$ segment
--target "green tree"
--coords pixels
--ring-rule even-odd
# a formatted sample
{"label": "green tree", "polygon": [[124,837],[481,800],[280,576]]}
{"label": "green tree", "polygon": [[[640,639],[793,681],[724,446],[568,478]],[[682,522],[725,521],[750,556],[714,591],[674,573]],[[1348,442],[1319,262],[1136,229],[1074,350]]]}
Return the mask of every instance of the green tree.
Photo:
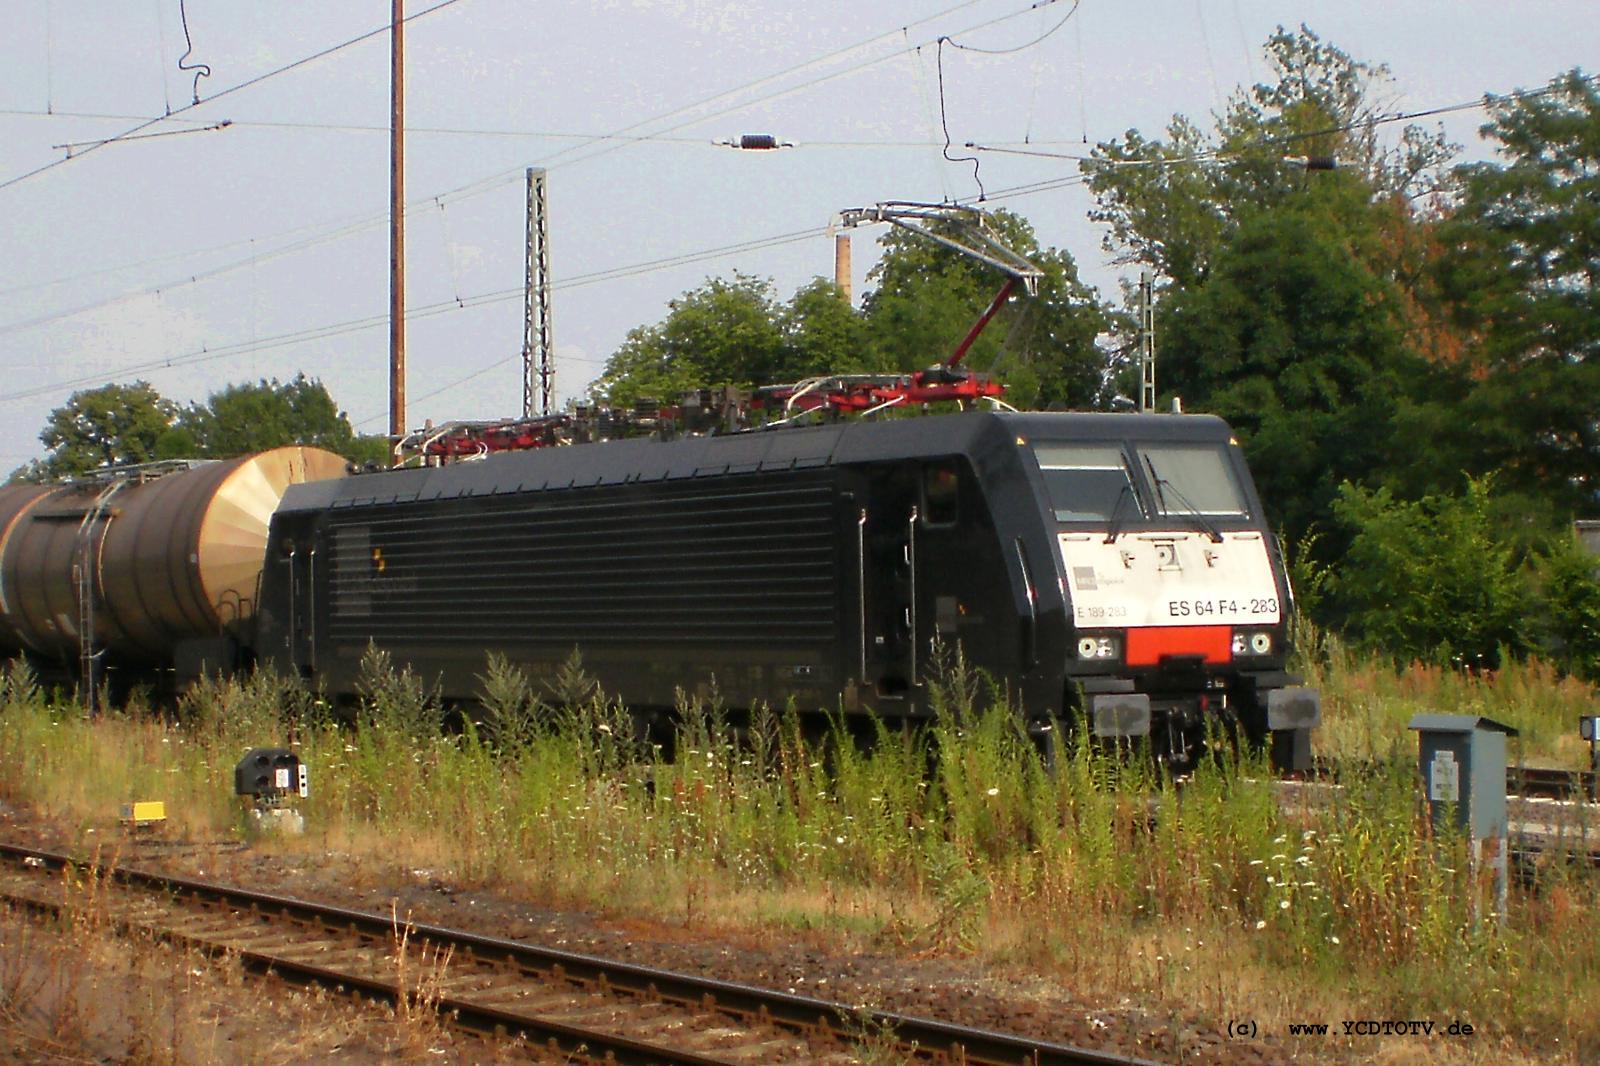
{"label": "green tree", "polygon": [[176,431],[194,443],[194,453],[209,458],[229,458],[290,444],[317,446],[352,458],[355,435],[345,413],[340,411],[323,384],[300,373],[288,383],[264,379],[254,384],[232,385],[212,394],[206,403],[192,405],[179,415]]}
{"label": "green tree", "polygon": [[779,327],[784,337],[783,356],[774,372],[776,382],[790,382],[825,374],[866,372],[883,368],[875,360],[869,323],[852,308],[834,282],[817,277],[797,291],[779,315]]}
{"label": "green tree", "polygon": [[340,453],[359,466],[369,465],[379,467],[386,467],[392,465],[394,459],[391,441],[386,436],[362,434],[354,437],[347,447],[340,449]]}
{"label": "green tree", "polygon": [[1557,539],[1537,560],[1536,569],[1540,605],[1535,617],[1541,621],[1541,650],[1568,671],[1593,682],[1600,682],[1600,559],[1590,553],[1570,533]]}
{"label": "green tree", "polygon": [[[1161,305],[1157,329],[1162,344],[1158,380],[1165,390],[1182,394],[1190,406],[1219,414],[1237,429],[1272,518],[1296,543],[1325,517],[1342,481],[1371,486],[1383,483],[1394,465],[1411,457],[1396,454],[1411,396],[1424,392],[1432,369],[1409,346],[1397,288],[1354,249],[1340,209],[1324,209],[1321,198],[1361,196],[1361,190],[1332,186],[1301,203],[1247,216],[1221,249],[1205,282],[1173,293]],[[1338,551],[1337,536],[1318,542],[1321,551]]]}
{"label": "green tree", "polygon": [[[1107,246],[1125,261],[1148,264],[1168,279],[1157,306],[1158,384],[1164,393],[1181,395],[1189,408],[1217,412],[1236,426],[1273,520],[1297,543],[1327,518],[1340,484],[1384,485],[1412,497],[1454,486],[1466,461],[1447,404],[1468,391],[1460,330],[1452,325],[1426,264],[1438,251],[1436,207],[1426,196],[1446,182],[1445,164],[1454,150],[1441,136],[1408,126],[1391,147],[1374,133],[1388,68],[1356,60],[1303,26],[1293,34],[1281,28],[1266,42],[1273,77],[1234,96],[1210,133],[1176,115],[1163,142],[1131,131],[1124,139],[1099,146],[1088,172],[1099,202],[1093,217],[1110,225]],[[1322,566],[1337,558],[1348,539],[1335,527],[1311,542]],[[1309,171],[1288,163],[1293,156],[1337,158],[1333,171]]]}
{"label": "green tree", "polygon": [[[733,280],[712,279],[670,304],[668,316],[659,324],[633,329],[590,390],[624,404],[644,395],[670,400],[694,388],[785,383],[828,373],[903,372],[925,368],[948,357],[1004,281],[995,270],[924,238],[891,228],[883,237],[884,255],[868,278],[876,284],[859,313],[848,305],[834,284],[819,278],[800,288],[786,304],[777,304],[770,281],[736,273]],[[1079,278],[1069,255],[1039,246],[1030,227],[1017,216],[997,211],[991,218],[1002,239],[1035,261],[1044,272],[1037,299],[1015,298],[1008,311],[1013,329],[989,329],[966,358],[966,366],[995,373],[1011,387],[1010,401],[1021,406],[1059,402],[1088,407],[1102,399],[1107,360],[1094,341],[1107,324],[1106,311]]]}
{"label": "green tree", "polygon": [[51,452],[42,460],[36,461],[16,471],[12,478],[41,481],[80,476],[98,468],[148,462],[182,453],[170,434],[179,408],[163,397],[149,383],[141,380],[128,385],[110,384],[73,393],[66,404],[51,413],[39,438]]}
{"label": "green tree", "polygon": [[604,373],[590,387],[591,392],[627,404],[644,395],[672,401],[692,389],[733,385],[765,384],[785,360],[785,338],[779,323],[781,312],[774,302],[771,281],[736,272],[733,281],[711,278],[704,285],[669,303],[669,314],[660,324],[633,328],[607,363]]}
{"label": "green tree", "polygon": [[1385,109],[1380,97],[1389,68],[1357,61],[1303,25],[1294,34],[1280,27],[1266,42],[1266,55],[1275,79],[1235,93],[1209,135],[1184,115],[1174,116],[1163,139],[1146,137],[1136,130],[1097,146],[1085,173],[1098,202],[1090,217],[1109,226],[1105,246],[1123,262],[1150,265],[1182,289],[1204,281],[1215,257],[1244,217],[1295,199],[1310,180],[1321,180],[1285,161],[1292,157],[1333,157],[1344,170],[1359,175],[1370,199],[1419,199],[1442,186],[1444,166],[1456,150],[1438,133],[1407,125],[1392,147],[1379,142],[1374,121]]}
{"label": "green tree", "polygon": [[1460,208],[1440,231],[1449,251],[1440,260],[1441,283],[1461,324],[1476,340],[1470,364],[1471,384],[1459,416],[1473,427],[1474,468],[1499,470],[1504,487],[1573,511],[1595,513],[1600,495],[1600,87],[1576,69],[1555,79],[1540,92],[1487,100],[1492,118],[1481,132],[1498,143],[1504,162],[1471,164],[1457,169],[1463,188]]}
{"label": "green tree", "polygon": [[391,460],[389,442],[382,436],[357,436],[321,383],[302,374],[285,384],[275,380],[227,387],[211,395],[207,403],[182,408],[161,396],[149,383],[111,384],[73,394],[66,404],[52,412],[40,437],[52,453],[13,471],[12,480],[44,481],[83,475],[97,468],[179,458],[227,458],[289,444],[303,444],[326,448],[359,463],[387,465]]}
{"label": "green tree", "polygon": [[1386,488],[1373,491],[1346,485],[1334,507],[1338,518],[1353,531],[1352,545],[1335,578],[1334,590],[1356,635],[1370,646],[1401,658],[1498,666],[1501,649],[1519,653],[1530,646],[1531,636],[1526,627],[1530,591],[1516,551],[1499,533],[1500,524],[1486,480],[1468,480],[1465,493],[1428,495],[1416,503],[1395,498]]}

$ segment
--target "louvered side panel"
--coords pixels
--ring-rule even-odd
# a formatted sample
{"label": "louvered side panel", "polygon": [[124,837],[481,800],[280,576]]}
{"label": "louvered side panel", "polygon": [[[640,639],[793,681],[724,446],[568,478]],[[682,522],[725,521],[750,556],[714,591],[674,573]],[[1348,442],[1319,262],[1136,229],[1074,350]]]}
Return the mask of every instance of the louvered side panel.
{"label": "louvered side panel", "polygon": [[331,635],[335,640],[505,643],[509,641],[551,645],[639,643],[723,644],[814,643],[833,640],[838,622],[838,555],[831,476],[755,476],[471,498],[352,509],[332,516]]}

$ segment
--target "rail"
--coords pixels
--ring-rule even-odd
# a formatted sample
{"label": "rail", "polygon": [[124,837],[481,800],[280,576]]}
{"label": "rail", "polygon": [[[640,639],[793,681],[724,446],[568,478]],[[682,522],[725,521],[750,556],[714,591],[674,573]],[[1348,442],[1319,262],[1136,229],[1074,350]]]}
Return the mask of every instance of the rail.
{"label": "rail", "polygon": [[[150,919],[151,902],[121,913],[147,915],[142,919],[116,917],[116,923],[217,950],[232,950],[249,969],[297,981],[331,986],[393,1004],[402,996],[433,1005],[446,1023],[497,1037],[521,1037],[572,1054],[605,1061],[702,1066],[747,1061],[750,1041],[761,1040],[786,1062],[822,1061],[856,1033],[889,1034],[909,1060],[1037,1066],[1104,1066],[1146,1063],[1143,1059],[882,1011],[860,1010],[824,1000],[647,967],[419,923],[400,925],[391,917],[220,884],[126,868],[99,867],[76,857],[0,843],[0,858],[10,867],[0,879],[0,895],[41,910],[65,907],[18,886],[39,883],[39,876],[73,867],[97,869],[109,882],[159,898],[165,906],[205,908],[207,921]],[[450,974],[437,997],[426,997],[369,967],[345,963],[352,938],[368,944],[367,954],[392,947],[400,934],[420,950],[448,953]],[[284,943],[283,922],[316,930]],[[703,1020],[697,1025],[660,1019],[663,1009]],[[780,1042],[797,1040],[829,1048],[813,1055]],[[737,1024],[742,1032],[706,1026],[706,1015]],[[718,1055],[718,1042],[731,1040],[747,1053]],[[218,927],[221,909],[237,917],[236,928]],[[674,1033],[675,1047],[659,1043],[663,1029]],[[185,922],[205,933],[183,933]],[[610,1024],[590,1023],[597,1014]],[[593,1001],[612,1000],[610,1009]]]}

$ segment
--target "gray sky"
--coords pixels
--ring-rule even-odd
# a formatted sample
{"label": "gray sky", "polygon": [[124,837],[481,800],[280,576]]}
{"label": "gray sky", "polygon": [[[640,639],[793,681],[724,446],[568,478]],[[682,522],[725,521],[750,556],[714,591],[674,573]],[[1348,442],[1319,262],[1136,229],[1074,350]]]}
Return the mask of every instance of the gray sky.
{"label": "gray sky", "polygon": [[[975,194],[970,165],[942,161],[935,40],[1002,49],[1030,43],[1067,17],[1072,0],[931,0],[920,2],[613,0],[589,4],[459,0],[407,27],[408,301],[409,423],[520,412],[525,166],[549,167],[559,394],[578,394],[633,326],[660,320],[670,299],[710,277],[738,270],[774,279],[780,299],[833,265],[829,218],[840,209],[890,199],[938,200]],[[384,33],[207,103],[216,94],[383,25],[388,3],[187,1],[201,103],[143,132],[164,133],[232,120],[228,128],[110,144],[0,189],[0,474],[43,451],[36,434],[75,388],[142,377],[178,401],[199,400],[224,384],[305,373],[321,379],[363,432],[387,428],[388,39]],[[1592,0],[1497,2],[1199,0],[1137,4],[1084,0],[1069,21],[1037,44],[1002,56],[944,49],[944,102],[952,139],[1070,153],[1135,128],[1153,136],[1179,111],[1205,124],[1234,88],[1266,76],[1260,46],[1276,26],[1303,23],[1356,58],[1393,68],[1385,106],[1407,112],[1535,86],[1600,54],[1600,6]],[[178,0],[8,0],[0,93],[0,184],[66,156],[54,146],[108,137],[192,103]],[[1118,276],[1086,215],[1092,198],[1072,183],[1021,196],[993,193],[1074,175],[1071,161],[985,153],[980,175],[994,202],[1029,217],[1044,243],[1070,251],[1088,282],[1114,294]],[[753,131],[799,142],[794,150],[743,154],[708,142]],[[1477,158],[1481,110],[1438,119]],[[872,229],[855,236],[856,293],[874,257]],[[658,262],[739,246],[739,250],[672,266]],[[438,0],[409,0],[411,14]]]}

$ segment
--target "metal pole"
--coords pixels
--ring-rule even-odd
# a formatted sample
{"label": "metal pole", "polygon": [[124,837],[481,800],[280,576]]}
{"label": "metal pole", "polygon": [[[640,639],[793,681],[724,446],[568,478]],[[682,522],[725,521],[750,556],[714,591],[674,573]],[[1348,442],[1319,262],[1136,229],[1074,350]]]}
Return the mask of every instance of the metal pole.
{"label": "metal pole", "polygon": [[403,148],[404,113],[404,0],[392,0],[391,51],[391,109],[390,293],[390,435],[398,438],[406,434],[405,347],[404,153]]}
{"label": "metal pole", "polygon": [[1153,303],[1153,275],[1148,269],[1140,273],[1140,346],[1141,386],[1139,408],[1141,412],[1154,411],[1156,400],[1155,373],[1155,349]]}

